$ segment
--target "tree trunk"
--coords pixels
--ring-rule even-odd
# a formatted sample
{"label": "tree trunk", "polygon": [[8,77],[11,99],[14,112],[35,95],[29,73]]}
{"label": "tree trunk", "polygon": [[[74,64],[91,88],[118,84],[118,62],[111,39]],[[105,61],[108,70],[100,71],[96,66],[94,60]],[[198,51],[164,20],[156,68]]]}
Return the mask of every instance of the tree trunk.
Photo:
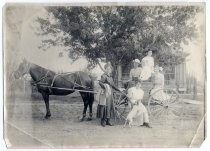
{"label": "tree trunk", "polygon": [[119,64],[117,66],[117,86],[120,87],[122,86],[122,66],[123,65]]}

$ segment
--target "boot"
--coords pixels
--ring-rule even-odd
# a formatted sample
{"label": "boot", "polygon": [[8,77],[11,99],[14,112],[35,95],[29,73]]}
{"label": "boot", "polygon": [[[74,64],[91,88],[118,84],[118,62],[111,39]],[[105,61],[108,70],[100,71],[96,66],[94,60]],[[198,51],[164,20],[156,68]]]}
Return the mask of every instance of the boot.
{"label": "boot", "polygon": [[110,119],[108,118],[107,117],[106,124],[107,125],[112,126],[114,125],[110,123]]}
{"label": "boot", "polygon": [[143,123],[143,126],[146,126],[148,128],[152,128],[149,123]]}
{"label": "boot", "polygon": [[101,119],[101,126],[104,127],[106,126],[105,121],[104,119]]}

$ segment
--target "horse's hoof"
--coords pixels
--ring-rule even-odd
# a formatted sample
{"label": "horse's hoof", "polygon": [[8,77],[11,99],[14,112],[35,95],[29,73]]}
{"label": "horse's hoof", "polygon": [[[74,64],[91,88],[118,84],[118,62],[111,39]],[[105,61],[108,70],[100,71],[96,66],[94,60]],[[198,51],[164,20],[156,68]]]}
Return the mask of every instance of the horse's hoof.
{"label": "horse's hoof", "polygon": [[80,122],[83,122],[85,120],[83,119],[79,119]]}
{"label": "horse's hoof", "polygon": [[82,117],[78,120],[81,122],[85,120],[85,117]]}
{"label": "horse's hoof", "polygon": [[44,119],[46,120],[50,119],[50,116],[45,116]]}
{"label": "horse's hoof", "polygon": [[41,120],[46,121],[50,120],[49,116],[48,118],[45,117]]}
{"label": "horse's hoof", "polygon": [[93,120],[90,116],[89,118],[88,116],[87,121],[89,121]]}

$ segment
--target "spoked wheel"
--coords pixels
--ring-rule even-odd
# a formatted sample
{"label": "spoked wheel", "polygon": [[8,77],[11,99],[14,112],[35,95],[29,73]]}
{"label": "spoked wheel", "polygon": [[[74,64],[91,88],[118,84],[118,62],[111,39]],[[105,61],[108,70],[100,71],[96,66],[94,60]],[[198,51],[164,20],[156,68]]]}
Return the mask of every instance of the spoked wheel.
{"label": "spoked wheel", "polygon": [[182,101],[176,91],[172,89],[158,89],[158,90],[152,93],[149,99],[148,104],[148,113],[149,111],[150,118],[152,121],[163,120],[172,119],[181,117],[181,116],[183,112],[182,110],[183,106]]}
{"label": "spoked wheel", "polygon": [[126,113],[127,113],[126,111],[128,107],[128,103],[127,98],[124,94],[117,92],[112,93],[114,94],[113,104],[114,108],[114,115],[115,121],[116,123],[118,119],[121,122],[123,122],[125,119],[127,115]]}

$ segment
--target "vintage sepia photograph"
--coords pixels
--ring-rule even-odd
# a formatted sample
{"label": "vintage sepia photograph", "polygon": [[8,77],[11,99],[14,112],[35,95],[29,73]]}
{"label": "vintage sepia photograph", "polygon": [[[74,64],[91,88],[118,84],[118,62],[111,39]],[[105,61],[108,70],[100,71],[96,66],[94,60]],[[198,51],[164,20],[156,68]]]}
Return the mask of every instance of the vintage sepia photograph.
{"label": "vintage sepia photograph", "polygon": [[7,148],[111,148],[199,148],[206,138],[206,101],[205,97],[206,87],[206,7],[205,3],[148,3],[44,3],[40,4],[30,3],[6,3],[3,9],[3,39],[4,121],[4,138]]}

